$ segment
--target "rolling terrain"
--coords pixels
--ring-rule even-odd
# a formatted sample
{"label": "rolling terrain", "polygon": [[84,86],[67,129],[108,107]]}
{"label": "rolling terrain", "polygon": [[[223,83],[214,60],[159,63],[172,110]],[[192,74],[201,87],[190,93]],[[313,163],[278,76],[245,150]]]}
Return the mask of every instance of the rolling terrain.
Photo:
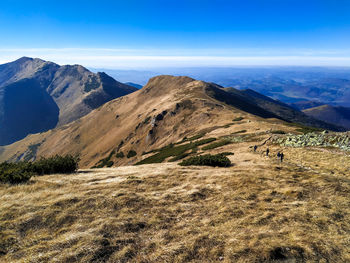
{"label": "rolling terrain", "polygon": [[[23,140],[2,148],[1,160],[31,160],[41,156],[50,156],[56,154],[68,154],[79,155],[81,167],[106,166],[117,166],[137,163],[147,157],[147,152],[181,141],[185,142],[184,137],[198,136],[202,137],[210,132],[223,127],[236,127],[237,120],[244,119],[242,129],[248,130],[256,124],[269,119],[282,122],[286,121],[290,123],[295,122],[306,124],[305,119],[314,126],[324,129],[337,130],[343,129],[308,117],[302,113],[262,96],[258,98],[241,91],[227,92],[222,87],[215,84],[198,81],[188,77],[176,77],[164,75],[152,78],[145,87],[136,92],[109,102],[74,122],[57,128],[44,133],[31,135]],[[116,157],[117,152],[121,158]],[[266,126],[266,130],[271,128]]]}
{"label": "rolling terrain", "polygon": [[344,127],[349,130],[350,128],[350,108],[338,106],[325,105],[321,105],[321,106],[310,108],[303,110],[303,112],[309,116],[326,122],[335,124]]}
{"label": "rolling terrain", "polygon": [[94,74],[83,67],[78,65],[70,65],[60,66],[55,63],[24,57],[8,64],[0,65],[0,145],[4,145],[9,144],[21,139],[30,134],[46,131],[71,122],[83,116],[108,101],[130,93],[138,89],[118,82],[104,73],[100,73]]}
{"label": "rolling terrain", "polygon": [[[11,145],[0,147],[1,160],[31,160],[56,154],[76,154],[80,156],[80,170],[75,174],[57,174],[32,177],[27,184],[11,186],[0,183],[0,261],[9,262],[348,262],[350,258],[349,241],[350,228],[349,213],[350,172],[349,133],[326,131],[322,129],[339,130],[336,126],[312,119],[317,129],[294,123],[311,118],[288,106],[251,91],[228,90],[220,86],[186,77],[159,76],[152,79],[140,90],[126,96],[110,101],[76,121],[43,133],[31,135]],[[229,167],[180,166],[178,162],[189,157],[205,154],[225,154],[233,164]],[[284,152],[285,158],[282,163],[277,157],[277,152]]]}

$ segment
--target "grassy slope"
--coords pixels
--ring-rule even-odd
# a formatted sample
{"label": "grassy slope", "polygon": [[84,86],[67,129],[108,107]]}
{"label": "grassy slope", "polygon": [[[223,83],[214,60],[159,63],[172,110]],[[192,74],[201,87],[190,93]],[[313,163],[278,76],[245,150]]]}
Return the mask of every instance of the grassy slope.
{"label": "grassy slope", "polygon": [[[211,262],[215,261],[230,262],[255,262],[281,260],[292,262],[350,262],[349,240],[350,226],[349,214],[350,184],[348,173],[350,166],[350,157],[341,153],[323,149],[284,149],[286,160],[281,166],[274,158],[263,157],[263,148],[259,147],[257,154],[244,145],[236,150],[234,156],[228,156],[236,166],[228,168],[181,167],[174,163],[144,165],[95,170],[85,170],[76,175],[43,176],[34,178],[29,185],[11,186],[0,185],[0,250],[8,253],[0,256],[0,262],[96,262],[100,261],[115,262]],[[271,155],[275,154],[280,148],[270,145]]]}

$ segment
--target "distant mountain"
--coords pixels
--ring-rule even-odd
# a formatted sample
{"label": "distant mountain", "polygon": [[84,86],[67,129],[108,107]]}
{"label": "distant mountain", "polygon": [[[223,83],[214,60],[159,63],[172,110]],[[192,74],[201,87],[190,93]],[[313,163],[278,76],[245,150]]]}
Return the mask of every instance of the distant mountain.
{"label": "distant mountain", "polygon": [[80,65],[70,65],[60,66],[54,63],[38,59],[24,57],[10,63],[0,65],[0,145],[4,145],[12,143],[22,138],[31,133],[42,132],[73,121],[85,115],[106,102],[137,90],[136,88],[118,82],[104,73],[99,73],[95,74]]}
{"label": "distant mountain", "polygon": [[104,69],[104,71],[121,81],[125,82],[132,81],[143,85],[147,83],[148,79],[156,75],[167,74],[178,76],[186,75],[195,79],[200,79],[207,82],[212,82],[225,87],[232,87],[238,89],[251,89],[270,97],[288,103],[298,103],[301,101],[314,101],[323,104],[328,104],[338,106],[350,107],[350,67],[280,67],[271,67],[199,67],[185,68],[153,68],[152,71],[130,70],[114,70]]}
{"label": "distant mountain", "polygon": [[304,110],[303,112],[309,116],[323,121],[347,128],[349,131],[350,129],[350,108],[337,106],[325,105],[321,105],[323,106],[320,106]]}
{"label": "distant mountain", "polygon": [[316,107],[323,105],[324,105],[324,103],[315,101],[303,100],[292,103],[289,103],[290,106],[294,108],[299,110],[303,110]]}
{"label": "distant mountain", "polygon": [[80,167],[91,167],[100,162],[110,165],[128,165],[136,163],[146,157],[144,153],[176,143],[186,138],[199,138],[205,134],[215,133],[215,129],[227,129],[228,135],[232,125],[232,132],[255,132],[259,130],[265,134],[274,129],[282,129],[287,131],[297,129],[295,126],[287,125],[285,121],[301,123],[332,130],[343,130],[338,127],[312,118],[282,103],[273,100],[253,91],[243,91],[232,89],[225,89],[221,86],[211,83],[200,81],[187,77],[177,77],[164,75],[152,78],[142,89],[123,97],[110,101],[77,121],[41,134],[35,134],[6,147],[1,148],[0,160],[10,159],[16,161],[26,159],[31,159],[54,154],[76,154],[81,156]]}
{"label": "distant mountain", "polygon": [[125,84],[136,88],[139,89],[141,89],[143,86],[142,85],[131,82],[126,82]]}
{"label": "distant mountain", "polygon": [[252,89],[260,93],[278,100],[291,104],[306,101],[313,101],[322,104],[328,104],[338,106],[350,107],[350,80],[337,78],[322,78],[315,80],[299,80],[297,81],[289,79],[283,79],[273,76],[259,79],[241,79],[233,80],[230,86],[239,89]]}
{"label": "distant mountain", "polygon": [[333,130],[337,130],[341,131],[342,129],[339,125],[335,128],[336,122],[333,125],[308,116],[304,113],[282,102],[270,98],[261,94],[250,89],[244,90],[239,90],[232,88],[224,88],[225,91],[236,96],[240,97],[245,100],[277,116],[277,118],[290,122],[298,123],[307,126],[311,126],[320,128]]}

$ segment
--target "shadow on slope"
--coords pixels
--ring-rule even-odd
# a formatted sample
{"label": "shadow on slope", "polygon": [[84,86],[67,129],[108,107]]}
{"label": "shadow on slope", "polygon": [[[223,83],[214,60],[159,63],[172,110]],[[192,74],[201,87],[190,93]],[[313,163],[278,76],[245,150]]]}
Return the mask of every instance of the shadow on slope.
{"label": "shadow on slope", "polygon": [[55,127],[58,121],[59,109],[56,103],[41,85],[39,82],[33,79],[26,79],[7,86],[3,88],[3,101],[2,118],[0,118],[0,145],[10,144],[25,137],[26,136],[31,133],[36,133],[46,131]]}

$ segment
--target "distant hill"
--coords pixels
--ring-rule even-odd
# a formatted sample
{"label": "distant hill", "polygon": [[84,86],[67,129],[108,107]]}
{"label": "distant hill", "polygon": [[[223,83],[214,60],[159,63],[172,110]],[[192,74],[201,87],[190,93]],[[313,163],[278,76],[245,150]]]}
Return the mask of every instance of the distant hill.
{"label": "distant hill", "polygon": [[301,123],[332,130],[342,130],[339,127],[316,120],[288,106],[252,91],[242,91],[231,89],[227,91],[219,85],[196,80],[188,77],[177,77],[164,75],[152,78],[142,89],[123,97],[110,101],[77,121],[41,134],[32,135],[8,147],[3,148],[0,160],[9,159],[16,161],[23,159],[28,159],[55,154],[78,154],[81,158],[81,167],[92,167],[100,162],[118,166],[136,163],[145,158],[144,153],[170,145],[186,138],[198,138],[217,129],[227,129],[233,127],[232,132],[254,132],[258,129],[270,131],[273,126],[275,130],[280,126],[287,130],[296,129],[285,125],[284,121]]}
{"label": "distant hill", "polygon": [[339,126],[345,127],[346,129],[350,130],[350,108],[337,106],[325,105],[324,105],[312,108],[310,108],[302,111],[307,115],[312,117],[326,122],[335,124]]}
{"label": "distant hill", "polygon": [[60,66],[54,63],[38,59],[24,57],[10,63],[0,65],[0,145],[4,145],[12,143],[22,138],[31,133],[42,132],[78,119],[106,102],[137,90],[136,88],[118,82],[104,73],[99,73],[95,74],[80,65],[70,65]]}
{"label": "distant hill", "polygon": [[141,89],[143,86],[142,85],[131,82],[126,82],[125,84],[136,88],[139,89]]}
{"label": "distant hill", "polygon": [[290,106],[294,108],[299,110],[303,110],[316,107],[323,105],[324,105],[324,103],[316,101],[303,100],[292,103],[289,103]]}
{"label": "distant hill", "polygon": [[301,124],[306,126],[310,126],[333,130],[343,130],[340,126],[336,127],[333,125],[337,125],[336,123],[330,124],[318,119],[313,118],[298,110],[282,102],[270,98],[261,94],[250,89],[243,90],[239,90],[232,88],[224,88],[224,90],[231,94],[234,94],[267,111],[273,114],[278,118],[289,122],[293,122]]}

